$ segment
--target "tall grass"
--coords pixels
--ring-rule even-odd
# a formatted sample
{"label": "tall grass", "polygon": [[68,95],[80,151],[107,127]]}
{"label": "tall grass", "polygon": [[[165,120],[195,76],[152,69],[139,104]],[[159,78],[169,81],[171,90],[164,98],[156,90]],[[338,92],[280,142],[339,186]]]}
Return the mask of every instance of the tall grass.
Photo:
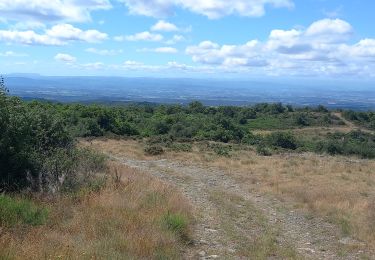
{"label": "tall grass", "polygon": [[108,168],[108,174],[113,176],[107,178],[106,184],[98,191],[74,193],[74,197],[69,193],[49,201],[50,217],[47,223],[41,226],[29,226],[25,228],[5,228],[0,238],[0,259],[182,259],[182,250],[187,243],[180,238],[184,234],[188,234],[191,215],[189,204],[176,190],[144,173],[140,172],[119,164],[111,163]]}
{"label": "tall grass", "polygon": [[41,225],[45,223],[48,217],[48,211],[46,208],[37,206],[28,199],[21,199],[13,198],[9,196],[5,195],[0,195],[0,225],[3,226],[11,227],[22,224],[23,225]]}

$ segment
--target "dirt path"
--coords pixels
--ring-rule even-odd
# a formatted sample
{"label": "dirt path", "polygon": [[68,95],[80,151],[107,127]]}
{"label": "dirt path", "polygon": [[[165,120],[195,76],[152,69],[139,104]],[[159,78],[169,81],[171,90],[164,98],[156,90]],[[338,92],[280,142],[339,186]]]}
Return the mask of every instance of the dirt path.
{"label": "dirt path", "polygon": [[372,133],[374,132],[370,130],[360,126],[355,125],[354,123],[348,120],[340,113],[333,113],[333,115],[334,115],[344,122],[346,126],[350,127],[353,130],[359,130],[366,133]]}
{"label": "dirt path", "polygon": [[197,221],[194,232],[194,245],[188,249],[185,255],[187,259],[287,259],[295,258],[302,259],[360,259],[363,253],[359,248],[361,247],[357,242],[347,238],[341,238],[336,227],[318,218],[308,216],[287,206],[283,202],[258,194],[251,189],[235,180],[231,174],[211,167],[185,165],[179,162],[164,160],[143,161],[110,156],[115,160],[148,173],[172,184],[182,191],[191,201],[195,208],[197,215]]}

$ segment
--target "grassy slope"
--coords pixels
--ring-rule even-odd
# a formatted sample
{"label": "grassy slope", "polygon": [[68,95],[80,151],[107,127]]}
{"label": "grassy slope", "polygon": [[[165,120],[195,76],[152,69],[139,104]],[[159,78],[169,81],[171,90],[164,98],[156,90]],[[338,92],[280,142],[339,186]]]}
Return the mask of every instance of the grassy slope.
{"label": "grassy slope", "polygon": [[113,163],[110,169],[112,176],[106,187],[99,192],[93,192],[83,191],[79,194],[54,199],[50,201],[42,201],[38,203],[50,208],[50,217],[46,224],[39,226],[17,225],[12,228],[0,227],[0,259],[119,259],[127,258],[168,259],[177,259],[181,257],[181,251],[189,237],[189,224],[191,220],[190,206],[184,198],[169,186],[149,176]]}

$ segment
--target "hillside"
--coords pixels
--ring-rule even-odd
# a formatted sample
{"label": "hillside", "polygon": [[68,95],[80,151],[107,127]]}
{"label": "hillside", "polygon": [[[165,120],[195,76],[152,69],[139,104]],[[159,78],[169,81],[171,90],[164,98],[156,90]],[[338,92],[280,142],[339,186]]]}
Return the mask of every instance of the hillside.
{"label": "hillside", "polygon": [[[270,257],[289,259],[353,259],[370,258],[374,255],[373,216],[374,177],[373,173],[374,161],[344,157],[323,156],[310,153],[284,153],[266,157],[258,155],[251,149],[235,146],[231,148],[229,155],[219,155],[212,146],[198,142],[193,144],[190,152],[166,148],[165,153],[156,157],[145,155],[142,147],[148,144],[132,140],[106,139],[89,140],[83,141],[81,145],[105,152],[112,160],[153,175],[174,185],[190,200],[196,212],[197,222],[194,228],[194,243],[184,255],[188,258],[198,257],[210,259],[216,257],[234,259],[238,258],[263,259]],[[344,125],[342,131],[348,131]]]}
{"label": "hillside", "polygon": [[109,106],[49,103],[38,101],[26,102],[9,96],[3,87],[0,98],[0,124],[3,130],[0,134],[1,195],[0,200],[0,257],[6,259],[76,258],[91,259],[212,259],[216,258],[231,259],[371,259],[375,256],[374,217],[374,178],[373,174],[375,153],[374,112],[332,111],[322,106],[301,108],[265,103],[243,107],[208,107],[196,101],[186,106],[174,105],[146,105]]}

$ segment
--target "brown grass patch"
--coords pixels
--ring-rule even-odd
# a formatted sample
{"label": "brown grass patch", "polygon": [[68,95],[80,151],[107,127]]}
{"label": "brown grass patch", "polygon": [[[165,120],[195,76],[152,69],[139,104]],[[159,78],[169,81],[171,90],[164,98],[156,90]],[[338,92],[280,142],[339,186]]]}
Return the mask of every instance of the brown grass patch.
{"label": "brown grass patch", "polygon": [[[111,163],[110,168],[111,177],[107,186],[98,193],[94,192],[71,196],[65,196],[49,202],[40,202],[51,208],[51,215],[47,225],[36,227],[19,227],[12,229],[0,229],[0,259],[7,259],[140,259],[175,259],[181,257],[181,249],[186,246],[186,240],[189,236],[189,223],[192,217],[189,204],[176,190],[148,175],[122,165]],[[168,227],[165,222],[166,217],[172,214],[177,215],[185,221],[183,229],[176,232]]]}

